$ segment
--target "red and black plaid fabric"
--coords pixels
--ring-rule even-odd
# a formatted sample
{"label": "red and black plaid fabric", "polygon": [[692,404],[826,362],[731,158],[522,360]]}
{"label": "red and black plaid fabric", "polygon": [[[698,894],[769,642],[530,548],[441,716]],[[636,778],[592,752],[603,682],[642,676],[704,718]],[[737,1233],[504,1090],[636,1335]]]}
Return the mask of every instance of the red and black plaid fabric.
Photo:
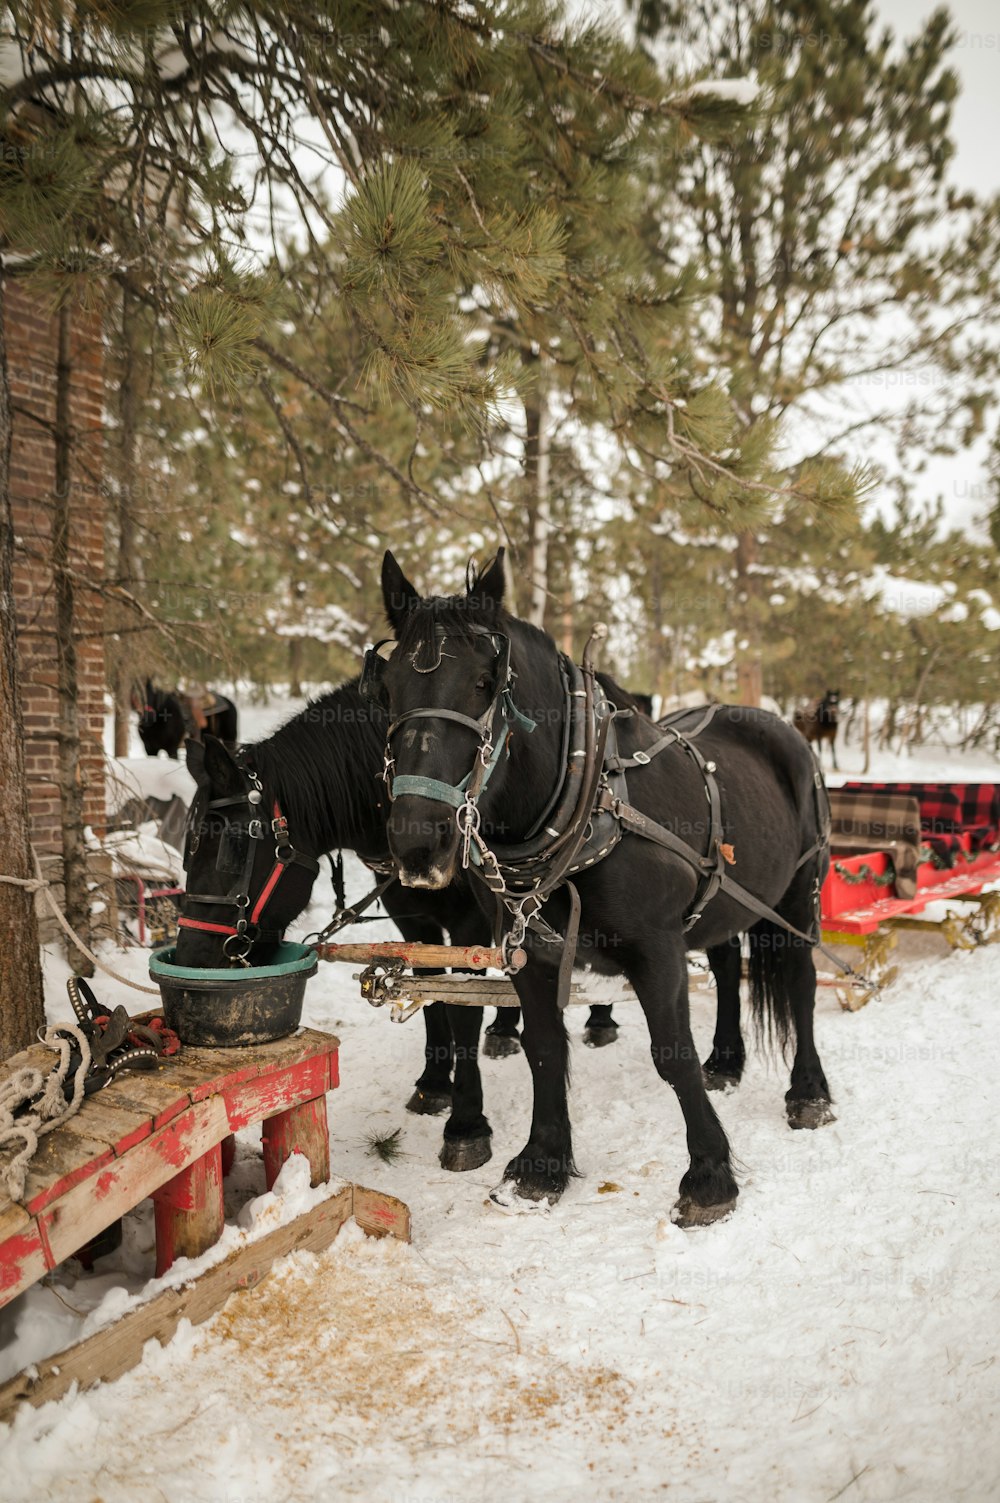
{"label": "red and black plaid fabric", "polygon": [[922,837],[918,802],[915,796],[873,791],[869,784],[860,789],[829,789],[831,819],[830,845],[834,855],[852,855],[877,850],[887,852],[893,863],[896,896],[902,898],[914,897],[917,889],[917,868]]}
{"label": "red and black plaid fabric", "polygon": [[972,836],[972,850],[988,848],[1000,843],[1000,787],[995,784],[953,785],[953,790],[959,798],[961,807],[961,817],[963,828]]}
{"label": "red and black plaid fabric", "polygon": [[963,817],[962,803],[956,791],[947,785],[897,782],[868,784],[850,783],[843,786],[850,791],[866,790],[911,795],[919,800],[922,836],[932,851],[949,865],[953,864],[958,851],[963,848],[963,835],[968,834]]}

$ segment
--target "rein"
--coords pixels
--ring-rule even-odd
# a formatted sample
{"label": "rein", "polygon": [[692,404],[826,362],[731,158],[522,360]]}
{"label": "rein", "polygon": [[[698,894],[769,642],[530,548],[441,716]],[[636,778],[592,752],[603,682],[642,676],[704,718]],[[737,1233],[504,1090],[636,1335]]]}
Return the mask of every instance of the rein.
{"label": "rein", "polygon": [[[285,929],[262,929],[261,920],[288,867],[296,863],[316,878],[320,869],[319,861],[295,849],[289,836],[287,822],[276,798],[273,803],[270,831],[274,838],[274,864],[252,907],[249,888],[256,857],[255,842],[265,839],[265,821],[260,817],[263,800],[263,787],[255,769],[239,764],[251,785],[244,794],[208,801],[205,811],[243,807],[251,814],[247,829],[247,852],[237,881],[227,894],[184,894],[187,901],[219,907],[235,906],[237,915],[235,924],[220,923],[180,916],[177,927],[226,936],[223,949],[227,959],[248,968],[250,964],[248,957],[256,942],[281,942]],[[185,855],[185,869],[198,848],[200,825]]]}

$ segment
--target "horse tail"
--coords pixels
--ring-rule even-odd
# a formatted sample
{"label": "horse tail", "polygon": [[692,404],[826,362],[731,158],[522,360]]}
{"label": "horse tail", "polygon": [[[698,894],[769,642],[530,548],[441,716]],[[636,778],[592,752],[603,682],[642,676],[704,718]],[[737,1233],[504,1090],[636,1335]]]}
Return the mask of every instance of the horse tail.
{"label": "horse tail", "polygon": [[755,1034],[758,1044],[768,1050],[777,1050],[784,1058],[792,1031],[794,1019],[793,990],[796,969],[788,964],[790,946],[800,946],[804,943],[769,919],[761,919],[748,931],[749,951],[749,994]]}

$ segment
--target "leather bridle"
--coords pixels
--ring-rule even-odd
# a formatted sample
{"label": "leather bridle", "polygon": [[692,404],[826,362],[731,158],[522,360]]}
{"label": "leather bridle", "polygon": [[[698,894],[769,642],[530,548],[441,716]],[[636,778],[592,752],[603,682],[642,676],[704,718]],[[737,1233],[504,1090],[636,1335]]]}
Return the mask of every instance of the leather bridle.
{"label": "leather bridle", "polygon": [[[206,801],[199,824],[192,826],[185,849],[184,864],[186,870],[198,848],[208,811],[243,807],[251,816],[246,827],[247,849],[241,870],[234,884],[226,894],[186,892],[185,901],[219,907],[235,906],[237,916],[234,924],[219,923],[180,916],[178,927],[226,936],[223,949],[229,962],[249,967],[249,953],[256,943],[277,943],[283,938],[284,928],[263,928],[261,922],[288,867],[293,864],[301,866],[315,879],[321,869],[318,860],[295,849],[291,842],[286,819],[275,798],[269,823],[262,818],[263,788],[257,772],[243,763],[239,766],[251,785],[243,794]],[[250,882],[256,858],[256,842],[267,838],[268,827],[274,839],[274,864],[256,899],[250,899]]]}
{"label": "leather bridle", "polygon": [[[417,796],[448,805],[456,811],[456,820],[463,843],[462,866],[469,867],[470,845],[481,821],[477,804],[507,748],[510,730],[516,725],[531,733],[537,724],[518,710],[513,701],[514,674],[510,661],[511,644],[508,635],[473,623],[467,630],[490,641],[495,654],[494,670],[496,685],[488,707],[476,718],[444,707],[421,707],[405,711],[390,722],[387,732],[382,776],[391,802],[403,795]],[[420,775],[396,774],[391,739],[405,723],[420,719],[447,720],[472,731],[480,741],[470,771],[456,784]],[[367,651],[361,681],[361,692],[372,698],[380,691],[382,667],[397,644],[389,638]],[[441,661],[447,636],[439,627],[436,637],[439,650],[437,662],[428,669],[416,669],[422,673],[433,672]],[[478,864],[478,849],[472,846],[471,859]],[[497,711],[500,716],[500,734],[496,734]]]}

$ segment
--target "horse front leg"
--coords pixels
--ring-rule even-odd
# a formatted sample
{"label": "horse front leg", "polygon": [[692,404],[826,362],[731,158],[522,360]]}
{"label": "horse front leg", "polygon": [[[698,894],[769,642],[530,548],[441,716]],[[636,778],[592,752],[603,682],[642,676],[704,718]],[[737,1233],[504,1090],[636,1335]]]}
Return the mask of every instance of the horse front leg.
{"label": "horse front leg", "polygon": [[739,1192],[733,1173],[728,1138],[708,1098],[701,1067],[690,1031],[686,955],[681,935],[664,938],[657,947],[634,961],[627,970],[649,1026],[651,1053],[658,1075],[674,1089],[685,1119],[690,1163],[680,1182],[680,1193],[671,1217],[680,1226],[688,1228],[710,1224],[732,1212]]}
{"label": "horse front leg", "polygon": [[564,1192],[571,1176],[575,1174],[568,1106],[569,1043],[564,1021],[557,1004],[557,971],[552,967],[532,960],[515,978],[523,1019],[523,1046],[533,1077],[533,1112],[529,1138],[523,1149],[507,1164],[501,1184],[490,1194],[493,1202],[506,1211],[537,1210],[556,1203]]}
{"label": "horse front leg", "polygon": [[447,1004],[447,1011],[455,1048],[455,1064],[451,1114],[444,1128],[444,1138],[439,1158],[443,1168],[455,1172],[464,1172],[479,1167],[491,1158],[491,1129],[483,1110],[482,1082],[479,1066],[479,1044],[484,1013],[484,1008]]}
{"label": "horse front leg", "polygon": [[722,944],[710,947],[706,953],[717,988],[717,1017],[712,1051],[702,1066],[707,1090],[722,1090],[739,1085],[745,1063],[745,1049],[740,1026],[741,1005],[740,992],[742,969],[741,937],[737,935]]}

